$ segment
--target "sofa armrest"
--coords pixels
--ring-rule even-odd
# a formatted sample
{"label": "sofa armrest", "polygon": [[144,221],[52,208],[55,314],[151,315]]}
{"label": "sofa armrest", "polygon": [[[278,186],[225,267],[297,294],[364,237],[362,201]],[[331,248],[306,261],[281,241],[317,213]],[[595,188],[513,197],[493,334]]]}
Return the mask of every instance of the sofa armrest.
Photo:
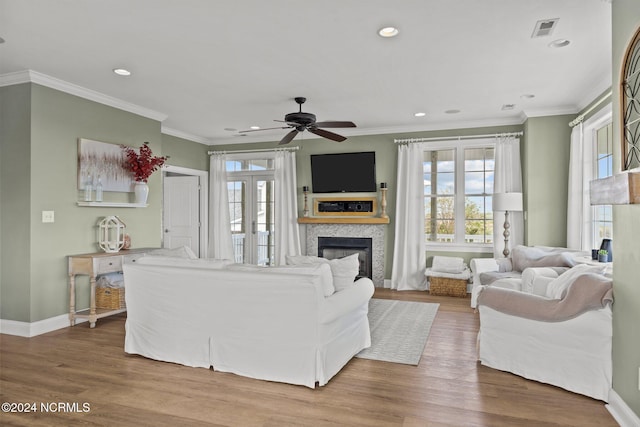
{"label": "sofa armrest", "polygon": [[330,296],[324,299],[320,316],[320,323],[327,324],[339,318],[345,314],[352,311],[362,304],[367,304],[373,295],[374,291],[374,286],[372,281],[368,278],[361,278],[354,282],[354,284],[341,291],[336,292]]}
{"label": "sofa armrest", "polygon": [[477,297],[481,286],[480,275],[481,273],[490,272],[495,272],[499,271],[499,266],[497,260],[493,258],[474,258],[470,260],[470,266],[472,273],[471,307],[476,309]]}

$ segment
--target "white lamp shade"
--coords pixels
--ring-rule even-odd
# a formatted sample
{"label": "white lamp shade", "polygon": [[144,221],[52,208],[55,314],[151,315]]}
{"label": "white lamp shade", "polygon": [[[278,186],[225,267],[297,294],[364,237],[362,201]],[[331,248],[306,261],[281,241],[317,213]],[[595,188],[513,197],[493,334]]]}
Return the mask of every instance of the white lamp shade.
{"label": "white lamp shade", "polygon": [[498,211],[522,211],[523,209],[522,193],[512,192],[508,193],[493,193],[493,210]]}

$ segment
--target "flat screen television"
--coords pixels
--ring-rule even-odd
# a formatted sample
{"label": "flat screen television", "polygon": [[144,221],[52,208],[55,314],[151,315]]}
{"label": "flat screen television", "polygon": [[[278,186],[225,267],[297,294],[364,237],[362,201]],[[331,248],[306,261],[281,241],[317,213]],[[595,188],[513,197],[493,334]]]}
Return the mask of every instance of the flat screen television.
{"label": "flat screen television", "polygon": [[313,193],[363,192],[373,192],[377,191],[375,167],[375,152],[355,152],[348,153],[311,155],[312,189]]}

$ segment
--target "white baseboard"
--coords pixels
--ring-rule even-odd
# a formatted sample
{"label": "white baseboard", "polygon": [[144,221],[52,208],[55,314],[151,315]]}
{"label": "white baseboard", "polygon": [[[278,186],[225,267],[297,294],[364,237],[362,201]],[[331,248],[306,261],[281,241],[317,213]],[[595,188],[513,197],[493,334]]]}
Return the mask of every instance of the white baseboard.
{"label": "white baseboard", "polygon": [[[0,319],[0,333],[24,337],[32,337],[67,327],[69,327],[69,314],[64,314],[32,323],[4,319]],[[76,319],[76,324],[87,322],[89,319]]]}
{"label": "white baseboard", "polygon": [[621,427],[635,427],[640,426],[640,418],[631,409],[621,397],[612,389],[609,395],[609,404],[605,405],[608,410]]}

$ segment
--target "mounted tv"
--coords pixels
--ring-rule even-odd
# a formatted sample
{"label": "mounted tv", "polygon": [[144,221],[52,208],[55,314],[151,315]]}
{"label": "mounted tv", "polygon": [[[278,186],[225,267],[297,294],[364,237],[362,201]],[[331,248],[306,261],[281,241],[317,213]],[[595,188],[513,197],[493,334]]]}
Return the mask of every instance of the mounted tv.
{"label": "mounted tv", "polygon": [[375,152],[356,152],[350,153],[311,155],[312,189],[313,193],[363,192],[373,192],[377,191],[375,168]]}

